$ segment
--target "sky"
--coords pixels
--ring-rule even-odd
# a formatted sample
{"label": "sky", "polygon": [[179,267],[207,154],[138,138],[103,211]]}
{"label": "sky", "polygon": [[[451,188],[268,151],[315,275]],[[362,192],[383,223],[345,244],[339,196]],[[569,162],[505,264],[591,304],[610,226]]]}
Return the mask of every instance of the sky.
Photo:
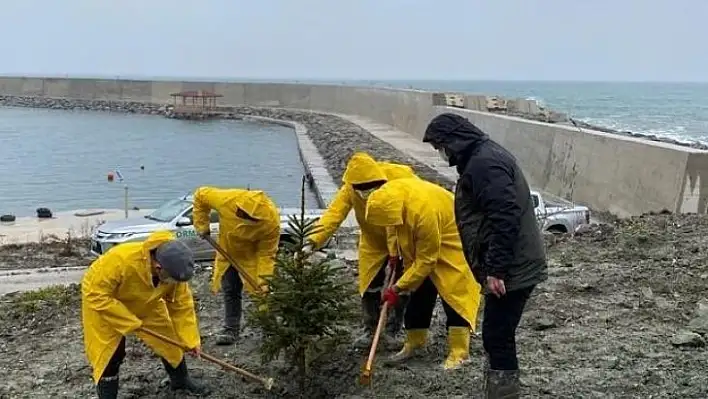
{"label": "sky", "polygon": [[0,0],[0,75],[241,78],[266,79],[493,80],[652,81],[708,81],[708,0],[339,0],[267,0],[251,1],[221,0]]}

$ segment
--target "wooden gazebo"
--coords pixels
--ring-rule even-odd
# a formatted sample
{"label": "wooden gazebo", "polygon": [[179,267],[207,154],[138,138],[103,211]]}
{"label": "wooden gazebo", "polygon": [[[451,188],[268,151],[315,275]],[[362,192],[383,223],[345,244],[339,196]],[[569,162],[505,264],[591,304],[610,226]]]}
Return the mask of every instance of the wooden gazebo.
{"label": "wooden gazebo", "polygon": [[169,94],[173,99],[173,104],[176,109],[188,109],[193,110],[196,112],[200,112],[216,110],[217,106],[217,98],[223,97],[223,95],[213,92],[204,90],[198,90],[196,91],[186,91]]}
{"label": "wooden gazebo", "polygon": [[224,96],[211,91],[201,90],[194,91],[186,91],[170,94],[173,100],[173,109],[168,112],[168,117],[180,119],[205,119],[214,117],[218,117],[221,113],[217,104],[217,98]]}

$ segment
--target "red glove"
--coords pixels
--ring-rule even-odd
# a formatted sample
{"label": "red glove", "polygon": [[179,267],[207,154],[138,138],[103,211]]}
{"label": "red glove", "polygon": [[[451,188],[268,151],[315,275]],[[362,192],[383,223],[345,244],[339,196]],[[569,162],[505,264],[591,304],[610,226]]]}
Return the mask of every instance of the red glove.
{"label": "red glove", "polygon": [[400,298],[394,287],[390,287],[390,288],[385,289],[383,296],[383,301],[391,306],[395,306],[398,302]]}

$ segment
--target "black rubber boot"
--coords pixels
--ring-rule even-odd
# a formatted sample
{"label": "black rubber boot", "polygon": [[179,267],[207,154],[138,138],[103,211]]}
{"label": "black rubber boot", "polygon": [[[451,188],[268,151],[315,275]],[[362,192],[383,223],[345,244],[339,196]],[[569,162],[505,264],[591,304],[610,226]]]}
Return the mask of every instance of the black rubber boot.
{"label": "black rubber boot", "polygon": [[117,399],[118,395],[119,385],[119,376],[114,376],[112,377],[105,377],[100,379],[96,387],[98,399]]}
{"label": "black rubber boot", "polygon": [[208,388],[192,380],[189,375],[185,359],[182,359],[181,363],[174,369],[165,359],[162,359],[162,363],[166,370],[170,379],[170,388],[173,390],[183,390],[188,392],[193,395],[204,396],[209,394],[210,392]]}
{"label": "black rubber boot", "polygon": [[519,370],[499,370],[487,369],[485,379],[485,399],[516,399],[520,398],[520,391]]}
{"label": "black rubber boot", "polygon": [[365,292],[361,300],[362,311],[363,315],[363,331],[353,342],[354,347],[361,349],[368,348],[371,344],[376,327],[377,327],[380,308],[380,293],[375,293]]}
{"label": "black rubber boot", "polygon": [[386,348],[398,350],[403,346],[405,335],[403,331],[403,326],[405,310],[410,296],[408,295],[401,295],[399,303],[392,309],[388,313],[388,318],[385,330],[384,339]]}
{"label": "black rubber boot", "polygon": [[237,342],[239,337],[240,328],[238,325],[233,327],[225,327],[217,334],[216,339],[216,345],[232,345]]}

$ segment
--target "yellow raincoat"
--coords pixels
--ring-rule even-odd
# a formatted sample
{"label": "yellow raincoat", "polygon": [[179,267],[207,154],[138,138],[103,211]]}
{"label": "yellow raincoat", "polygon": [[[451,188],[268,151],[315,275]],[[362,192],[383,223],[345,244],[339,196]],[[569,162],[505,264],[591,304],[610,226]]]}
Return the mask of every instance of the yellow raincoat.
{"label": "yellow raincoat", "polygon": [[[273,274],[280,237],[280,216],[276,205],[264,191],[236,189],[221,189],[213,187],[200,187],[194,193],[193,222],[196,232],[209,230],[209,215],[212,209],[219,213],[219,227],[218,242],[241,268],[260,285],[264,284],[263,277]],[[230,264],[217,252],[211,284],[213,292],[218,292],[221,288],[221,280]],[[237,217],[236,212],[240,208],[259,222],[254,222]],[[244,288],[250,293],[258,292],[259,287],[254,287],[243,278]]]}
{"label": "yellow raincoat", "polygon": [[191,289],[186,282],[153,285],[152,278],[150,252],[163,243],[176,238],[171,232],[162,231],[151,234],[145,242],[125,243],[111,249],[92,263],[82,279],[82,318],[86,356],[93,369],[93,379],[97,383],[118,346],[122,337],[133,332],[158,355],[164,358],[175,368],[182,360],[183,350],[136,330],[143,327],[182,342],[189,348],[200,346],[200,337]]}
{"label": "yellow raincoat", "polygon": [[353,208],[361,231],[358,248],[359,270],[359,292],[362,296],[373,280],[388,256],[394,256],[398,254],[395,235],[387,235],[386,228],[372,225],[364,220],[366,201],[354,192],[353,185],[382,180],[388,181],[403,178],[417,178],[412,168],[406,165],[376,161],[366,153],[357,152],[350,159],[342,179],[343,183],[326,211],[319,220],[318,224],[322,230],[308,238],[318,247],[322,246],[335,232]]}
{"label": "yellow raincoat", "polygon": [[404,272],[396,284],[402,291],[415,291],[428,276],[437,288],[441,297],[470,324],[473,331],[475,330],[477,313],[479,308],[481,287],[476,281],[465,259],[454,215],[454,195],[442,187],[421,179],[399,179],[386,184],[372,194],[368,199],[366,217],[368,222],[375,225],[395,227],[398,243],[404,262]]}

